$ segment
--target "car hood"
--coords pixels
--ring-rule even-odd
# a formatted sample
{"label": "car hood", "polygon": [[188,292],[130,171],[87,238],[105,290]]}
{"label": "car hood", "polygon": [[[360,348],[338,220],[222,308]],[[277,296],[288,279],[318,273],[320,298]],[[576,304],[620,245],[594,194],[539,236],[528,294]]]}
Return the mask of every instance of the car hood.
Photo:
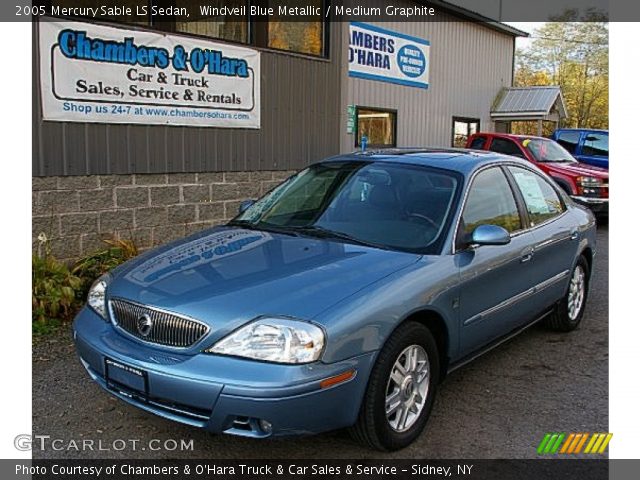
{"label": "car hood", "polygon": [[573,163],[545,162],[544,164],[549,170],[569,174],[573,176],[590,176],[603,179],[608,179],[608,170],[595,166],[577,162]]}
{"label": "car hood", "polygon": [[385,250],[317,238],[287,235],[229,227],[218,227],[166,246],[132,260],[115,271],[108,289],[109,298],[120,298],[182,314],[207,323],[219,337],[256,317],[263,315],[280,315],[311,319],[329,307],[384,277],[417,261],[420,255]]}

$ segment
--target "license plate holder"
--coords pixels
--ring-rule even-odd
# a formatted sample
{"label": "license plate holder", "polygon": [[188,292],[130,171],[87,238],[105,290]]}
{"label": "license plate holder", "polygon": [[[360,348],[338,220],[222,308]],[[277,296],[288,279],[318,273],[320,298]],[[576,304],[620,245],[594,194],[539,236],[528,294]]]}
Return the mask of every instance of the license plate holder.
{"label": "license plate holder", "polygon": [[109,358],[105,358],[105,379],[108,388],[129,397],[138,399],[146,402],[148,398],[148,376],[147,372],[138,368],[127,365]]}

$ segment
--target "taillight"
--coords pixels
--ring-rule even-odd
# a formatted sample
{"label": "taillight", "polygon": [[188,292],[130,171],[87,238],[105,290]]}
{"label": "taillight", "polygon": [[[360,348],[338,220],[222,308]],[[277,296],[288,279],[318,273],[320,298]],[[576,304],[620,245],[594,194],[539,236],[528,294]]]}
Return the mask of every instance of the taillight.
{"label": "taillight", "polygon": [[577,185],[578,195],[586,197],[604,198],[608,198],[608,183],[604,183],[602,179],[595,177],[581,176],[577,178]]}

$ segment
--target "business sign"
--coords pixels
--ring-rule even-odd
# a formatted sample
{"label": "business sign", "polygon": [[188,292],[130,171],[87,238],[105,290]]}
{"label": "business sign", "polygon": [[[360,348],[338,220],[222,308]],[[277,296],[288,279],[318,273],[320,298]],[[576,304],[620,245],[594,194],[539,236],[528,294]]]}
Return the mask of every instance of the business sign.
{"label": "business sign", "polygon": [[351,22],[349,30],[349,76],[359,78],[388,82],[412,87],[429,88],[429,41],[397,32],[390,31],[376,26],[355,22]]}
{"label": "business sign", "polygon": [[256,50],[187,37],[76,22],[47,20],[39,23],[40,68],[43,120],[83,122],[187,125],[205,127],[260,128],[260,54]]}
{"label": "business sign", "polygon": [[356,106],[354,105],[348,105],[347,108],[347,133],[350,134],[354,134],[356,130]]}

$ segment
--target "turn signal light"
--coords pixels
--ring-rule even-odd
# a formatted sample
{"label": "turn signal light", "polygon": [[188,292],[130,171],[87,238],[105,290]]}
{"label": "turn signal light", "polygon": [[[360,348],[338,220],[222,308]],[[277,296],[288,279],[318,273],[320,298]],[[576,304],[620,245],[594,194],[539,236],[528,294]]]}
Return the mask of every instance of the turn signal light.
{"label": "turn signal light", "polygon": [[357,371],[352,369],[341,374],[331,377],[325,379],[320,382],[320,388],[324,389],[347,381],[353,378]]}

